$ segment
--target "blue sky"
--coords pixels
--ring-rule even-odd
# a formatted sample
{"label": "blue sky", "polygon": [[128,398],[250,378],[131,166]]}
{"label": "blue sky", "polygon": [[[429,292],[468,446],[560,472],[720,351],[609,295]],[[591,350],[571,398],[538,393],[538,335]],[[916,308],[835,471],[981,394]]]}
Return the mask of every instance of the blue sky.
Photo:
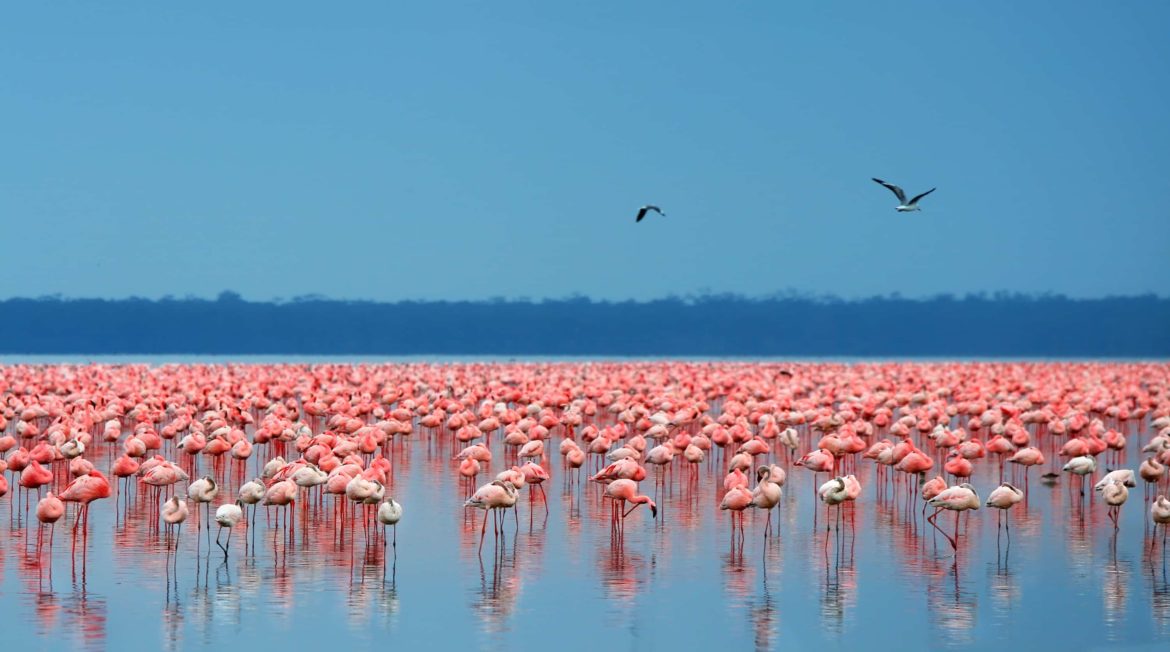
{"label": "blue sky", "polygon": [[[0,9],[0,227],[0,296],[211,296],[229,288],[255,299],[311,294],[372,299],[596,296],[644,298],[707,291],[764,294],[788,289],[847,296],[1005,290],[1092,296],[1167,291],[1170,220],[1170,2],[677,2],[263,3],[29,3]],[[919,214],[897,214],[893,195],[869,180],[876,175],[916,192],[937,186]],[[669,215],[633,224],[633,212],[646,201],[661,205]]]}

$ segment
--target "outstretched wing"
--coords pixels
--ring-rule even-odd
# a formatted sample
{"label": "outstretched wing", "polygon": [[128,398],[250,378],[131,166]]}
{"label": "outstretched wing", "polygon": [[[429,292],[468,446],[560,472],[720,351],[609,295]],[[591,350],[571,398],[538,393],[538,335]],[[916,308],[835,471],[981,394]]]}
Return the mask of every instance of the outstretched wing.
{"label": "outstretched wing", "polygon": [[653,205],[652,205],[644,205],[639,211],[637,215],[636,222],[640,222],[644,218],[648,211],[653,211],[663,216],[667,215],[658,207]]}
{"label": "outstretched wing", "polygon": [[925,192],[918,195],[911,199],[908,205],[913,207],[919,200],[928,195],[936,190],[936,188],[932,188],[931,190]]}
{"label": "outstretched wing", "polygon": [[893,192],[901,203],[905,206],[906,200],[904,191],[899,187],[876,178],[873,178],[872,180],[889,189]]}

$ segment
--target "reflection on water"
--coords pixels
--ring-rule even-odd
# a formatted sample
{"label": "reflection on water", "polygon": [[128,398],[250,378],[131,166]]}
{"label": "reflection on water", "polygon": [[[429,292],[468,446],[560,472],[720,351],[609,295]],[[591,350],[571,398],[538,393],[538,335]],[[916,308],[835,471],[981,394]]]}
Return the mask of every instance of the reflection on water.
{"label": "reflection on water", "polygon": [[1108,637],[1112,641],[1124,640],[1124,620],[1126,609],[1131,572],[1129,561],[1119,561],[1114,551],[1113,556],[1103,569],[1102,590],[1102,613]]}
{"label": "reflection on water", "polygon": [[967,645],[973,642],[978,602],[978,596],[963,578],[959,562],[956,560],[949,565],[939,564],[939,570],[931,575],[931,580],[927,587],[928,609],[937,639],[949,645]]}
{"label": "reflection on water", "polygon": [[750,613],[750,618],[752,625],[754,649],[760,651],[773,649],[779,625],[778,608],[768,585],[767,570],[761,576],[762,581],[760,589],[749,603]]}
{"label": "reflection on water", "polygon": [[820,613],[822,624],[836,639],[843,635],[847,612],[851,610],[856,600],[856,576],[853,568],[839,559],[825,564],[820,603]]}
{"label": "reflection on water", "polygon": [[479,560],[479,584],[475,589],[471,607],[481,624],[481,629],[484,634],[497,634],[508,629],[519,598],[520,588],[520,579],[517,570],[517,539],[513,538],[511,544],[505,538],[492,548],[494,556],[490,561]]}
{"label": "reflection on water", "polygon": [[1011,619],[1022,597],[1018,580],[1010,567],[1010,545],[1004,553],[1002,564],[997,565],[994,571],[988,578],[988,592],[997,622],[1003,622]]}
{"label": "reflection on water", "polygon": [[1149,570],[1149,585],[1151,589],[1151,597],[1150,602],[1151,612],[1156,628],[1156,634],[1161,637],[1170,636],[1170,579],[1168,575],[1167,566],[1164,562],[1160,567],[1151,562],[1148,566]]}
{"label": "reflection on water", "polygon": [[[94,507],[88,534],[73,534],[73,507],[49,536],[30,515],[37,498],[15,492],[0,501],[0,608],[9,621],[29,624],[7,630],[14,642],[56,649],[189,649],[254,646],[295,633],[305,646],[362,645],[384,640],[442,647],[503,648],[540,636],[568,649],[594,648],[599,642],[630,648],[713,646],[762,650],[819,645],[877,647],[1037,647],[1145,644],[1170,640],[1170,591],[1166,555],[1143,534],[1144,508],[1138,491],[1124,507],[1116,534],[1102,506],[1060,477],[1050,486],[1032,482],[1027,503],[1006,514],[984,509],[960,517],[958,554],[927,523],[914,487],[879,477],[868,462],[856,466],[865,490],[857,505],[827,511],[812,499],[812,473],[788,465],[789,479],[769,536],[765,536],[766,513],[746,512],[743,536],[731,528],[729,514],[719,510],[722,458],[674,468],[659,488],[660,516],[653,520],[646,509],[634,511],[622,530],[612,528],[602,488],[564,470],[555,455],[545,462],[547,497],[526,488],[515,510],[496,526],[480,511],[462,509],[462,499],[474,488],[456,476],[450,444],[419,434],[394,446],[392,491],[407,511],[395,547],[365,513],[316,493],[291,509],[258,509],[254,526],[238,527],[226,562],[202,512],[194,512],[177,538],[157,525],[158,495],[130,485]],[[998,469],[987,464],[971,479],[983,496],[998,482]],[[226,496],[259,469],[224,468]],[[957,525],[948,513],[938,521],[950,535]],[[506,459],[501,442],[493,441],[493,452]],[[1073,634],[1062,623],[1083,623]],[[321,632],[304,624],[328,622]]]}

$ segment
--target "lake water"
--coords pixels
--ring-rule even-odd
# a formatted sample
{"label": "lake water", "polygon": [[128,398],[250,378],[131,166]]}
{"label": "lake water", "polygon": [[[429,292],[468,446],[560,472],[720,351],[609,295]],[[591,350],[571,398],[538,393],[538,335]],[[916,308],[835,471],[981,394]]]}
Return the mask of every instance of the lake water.
{"label": "lake water", "polygon": [[[254,528],[237,528],[228,560],[198,533],[194,515],[182,530],[175,553],[147,514],[154,498],[142,490],[93,504],[87,536],[71,534],[72,507],[38,562],[36,518],[25,508],[10,472],[11,492],[0,500],[0,606],[8,645],[20,649],[285,649],[390,649],[401,645],[514,651],[538,644],[564,650],[789,649],[1170,649],[1170,550],[1150,547],[1148,510],[1140,486],[1132,491],[1116,533],[1097,495],[1084,501],[1070,493],[1068,476],[1046,486],[1033,471],[1027,503],[1010,512],[1010,534],[997,527],[997,513],[984,507],[963,520],[958,554],[922,520],[919,500],[907,509],[899,497],[880,493],[871,462],[857,460],[864,491],[840,531],[826,532],[826,509],[814,499],[812,473],[792,466],[772,539],[764,540],[764,513],[748,513],[743,540],[733,534],[728,514],[717,509],[723,492],[716,464],[700,464],[694,477],[677,461],[655,520],[644,507],[632,512],[622,538],[612,533],[600,485],[566,478],[554,445],[548,463],[548,512],[525,493],[498,541],[489,527],[481,555],[477,552],[482,514],[461,506],[470,491],[455,472],[451,443],[418,433],[395,441],[392,495],[406,507],[394,552],[354,520],[339,528],[331,497],[297,507],[291,537],[261,509]],[[259,453],[244,470],[228,463],[222,496],[234,495],[241,479],[253,476]],[[972,481],[983,498],[999,482],[994,464],[981,463]],[[1133,424],[1128,466],[1136,469],[1135,443],[1150,438]],[[955,516],[943,513],[938,522],[950,533]],[[505,452],[493,437],[496,471]],[[99,447],[89,458],[104,461],[108,453]]]}

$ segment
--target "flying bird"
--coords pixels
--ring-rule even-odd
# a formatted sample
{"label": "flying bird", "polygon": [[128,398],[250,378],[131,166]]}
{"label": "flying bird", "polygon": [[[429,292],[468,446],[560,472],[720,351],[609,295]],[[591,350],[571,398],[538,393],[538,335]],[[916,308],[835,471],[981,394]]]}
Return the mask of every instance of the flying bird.
{"label": "flying bird", "polygon": [[667,215],[658,207],[651,205],[645,205],[640,208],[637,214],[636,222],[640,222],[644,218],[648,211],[653,211],[663,216]]}
{"label": "flying bird", "polygon": [[900,187],[877,178],[873,178],[874,181],[891,190],[896,196],[901,204],[896,207],[897,212],[904,212],[917,211],[922,210],[917,206],[917,202],[937,189],[933,188],[912,198],[908,203],[904,191]]}

